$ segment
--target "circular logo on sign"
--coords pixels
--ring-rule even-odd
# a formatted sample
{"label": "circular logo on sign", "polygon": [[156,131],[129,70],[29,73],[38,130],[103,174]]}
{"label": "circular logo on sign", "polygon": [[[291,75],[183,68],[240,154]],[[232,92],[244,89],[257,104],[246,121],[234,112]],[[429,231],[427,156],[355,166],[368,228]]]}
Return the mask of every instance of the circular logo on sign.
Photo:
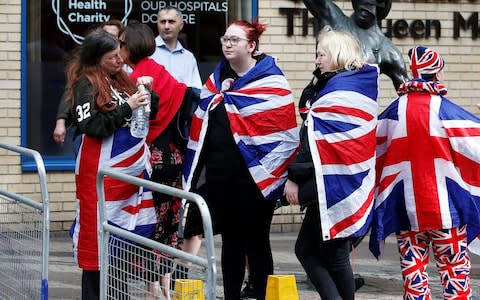
{"label": "circular logo on sign", "polygon": [[78,44],[81,44],[84,38],[82,34],[89,26],[103,23],[113,19],[113,16],[119,16],[119,20],[125,25],[133,7],[132,0],[88,0],[84,1],[74,0],[52,0],[51,5],[56,17],[56,22],[57,26],[61,32],[71,37],[74,42]]}

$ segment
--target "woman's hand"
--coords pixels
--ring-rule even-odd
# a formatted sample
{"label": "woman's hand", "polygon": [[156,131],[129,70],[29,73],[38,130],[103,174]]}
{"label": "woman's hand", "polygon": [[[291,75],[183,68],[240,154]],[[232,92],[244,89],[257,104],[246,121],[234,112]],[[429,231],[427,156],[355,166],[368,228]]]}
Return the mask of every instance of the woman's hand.
{"label": "woman's hand", "polygon": [[288,202],[292,205],[299,205],[299,201],[298,196],[299,186],[295,182],[288,180],[287,181],[285,185],[284,194],[285,195]]}
{"label": "woman's hand", "polygon": [[146,86],[144,87],[150,91],[151,91],[153,81],[153,77],[149,76],[142,76],[137,78],[136,86],[142,85]]}
{"label": "woman's hand", "polygon": [[57,119],[56,124],[56,126],[53,133],[53,138],[55,142],[61,146],[63,147],[66,134],[66,132],[65,119]]}
{"label": "woman's hand", "polygon": [[142,91],[144,92],[137,92],[135,93],[127,99],[127,102],[130,107],[132,110],[132,111],[141,106],[145,106],[145,105],[149,104],[148,97],[149,99],[150,93],[151,92],[146,91]]}

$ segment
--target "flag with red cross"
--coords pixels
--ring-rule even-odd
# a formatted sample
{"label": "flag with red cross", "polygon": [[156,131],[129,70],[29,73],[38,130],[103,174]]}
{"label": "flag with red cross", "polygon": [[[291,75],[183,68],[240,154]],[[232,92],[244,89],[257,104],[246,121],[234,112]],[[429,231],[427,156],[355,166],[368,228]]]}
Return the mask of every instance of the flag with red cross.
{"label": "flag with red cross", "polygon": [[[390,234],[402,230],[419,231],[444,229],[467,225],[468,241],[470,243],[479,237],[480,229],[480,119],[444,97],[426,92],[412,92],[401,96],[391,103],[379,117],[377,131],[376,196],[370,248],[375,257],[380,255],[382,241]],[[471,249],[478,253],[478,249]]]}

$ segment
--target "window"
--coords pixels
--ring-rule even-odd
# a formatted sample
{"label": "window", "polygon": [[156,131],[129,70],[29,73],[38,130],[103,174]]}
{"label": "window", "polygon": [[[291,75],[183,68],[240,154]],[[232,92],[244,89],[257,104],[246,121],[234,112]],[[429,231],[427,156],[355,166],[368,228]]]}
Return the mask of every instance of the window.
{"label": "window", "polygon": [[[63,92],[66,81],[64,69],[73,49],[83,41],[83,34],[98,24],[111,19],[118,19],[125,23],[129,20],[137,20],[151,25],[156,34],[156,22],[158,9],[167,5],[178,7],[184,14],[185,25],[183,31],[185,38],[185,47],[192,51],[197,59],[202,80],[205,80],[221,57],[221,49],[218,37],[222,35],[227,23],[231,20],[238,18],[256,18],[257,1],[227,0],[191,1],[180,0],[162,1],[103,0],[97,1],[63,0],[43,0],[41,1],[22,1],[22,146],[38,150],[43,156],[47,170],[74,170],[74,161],[72,139],[73,133],[71,129],[63,147],[56,145],[52,138],[58,105]],[[35,167],[34,161],[24,157],[21,168],[25,171],[32,171]]]}

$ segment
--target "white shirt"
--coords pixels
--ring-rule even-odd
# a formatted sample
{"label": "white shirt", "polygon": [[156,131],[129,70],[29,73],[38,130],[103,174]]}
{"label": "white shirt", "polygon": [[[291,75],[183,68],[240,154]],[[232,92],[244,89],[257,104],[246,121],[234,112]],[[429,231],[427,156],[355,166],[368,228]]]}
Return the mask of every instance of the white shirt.
{"label": "white shirt", "polygon": [[202,88],[202,84],[196,60],[193,54],[182,46],[180,42],[177,41],[176,48],[172,51],[167,47],[161,36],[157,36],[155,40],[156,42],[156,49],[154,53],[151,57],[153,59],[158,63],[164,66],[169,73],[178,81],[184,83],[188,86],[200,89]]}

